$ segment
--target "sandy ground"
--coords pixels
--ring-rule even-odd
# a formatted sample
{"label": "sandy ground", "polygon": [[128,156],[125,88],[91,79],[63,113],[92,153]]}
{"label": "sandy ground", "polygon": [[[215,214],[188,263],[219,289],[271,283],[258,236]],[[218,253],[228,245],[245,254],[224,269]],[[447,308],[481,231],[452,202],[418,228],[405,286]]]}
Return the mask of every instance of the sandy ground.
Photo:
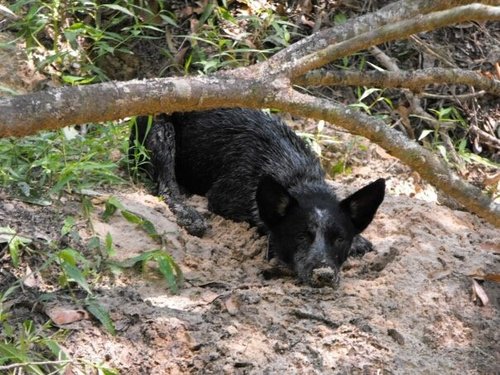
{"label": "sandy ground", "polygon": [[[339,289],[315,288],[299,284],[292,276],[266,280],[261,273],[271,266],[264,258],[267,240],[243,223],[235,223],[206,212],[204,198],[194,196],[190,201],[206,214],[212,228],[203,239],[192,237],[177,226],[165,205],[156,198],[143,192],[114,192],[126,208],[151,220],[168,241],[167,247],[182,268],[186,281],[178,295],[173,295],[155,272],[142,273],[132,270],[113,277],[104,277],[96,292],[99,302],[108,308],[117,329],[117,336],[112,336],[94,321],[84,320],[75,325],[63,346],[73,358],[84,358],[119,370],[123,374],[386,374],[494,374],[500,371],[499,322],[500,286],[490,281],[481,282],[490,302],[484,306],[472,292],[473,275],[499,274],[500,232],[473,215],[397,193],[413,181],[404,166],[395,168],[399,175],[392,177],[379,168],[376,172],[367,167],[355,168],[351,176],[335,183],[342,196],[367,182],[366,173],[389,178],[388,195],[374,221],[364,234],[375,244],[376,251],[356,259],[350,259],[343,267]],[[97,233],[104,237],[108,232],[112,234],[119,259],[124,259],[159,246],[117,214],[107,223],[100,221],[98,209],[92,220]],[[50,217],[58,213],[62,217],[78,206],[66,202],[65,209],[41,208],[45,215],[29,214],[34,209],[22,202],[0,202],[0,220],[14,226],[24,222],[24,230],[51,237]],[[80,233],[83,238],[90,233],[83,225]]]}
{"label": "sandy ground", "polygon": [[[499,286],[486,281],[483,286],[491,301],[485,307],[473,301],[471,276],[498,273],[500,246],[500,233],[472,215],[403,196],[388,196],[374,222],[365,233],[375,243],[376,251],[360,259],[351,259],[343,268],[341,286],[336,290],[325,288],[315,289],[299,284],[292,278],[265,280],[260,272],[269,265],[264,260],[266,241],[245,225],[210,216],[211,230],[204,239],[190,237],[165,219],[161,202],[159,208],[149,196],[136,193],[120,197],[127,206],[158,224],[161,229],[173,233],[172,252],[183,268],[188,283],[178,296],[170,295],[163,282],[145,279],[138,274],[123,280],[121,285],[103,286],[101,299],[110,309],[119,327],[119,335],[115,338],[104,335],[94,326],[75,332],[67,346],[74,354],[102,358],[127,373],[275,373],[300,374],[347,373],[444,373],[493,374],[499,371]],[[120,252],[133,253],[140,248],[137,243],[139,236],[126,223],[120,237],[117,232],[112,238],[120,238]]]}

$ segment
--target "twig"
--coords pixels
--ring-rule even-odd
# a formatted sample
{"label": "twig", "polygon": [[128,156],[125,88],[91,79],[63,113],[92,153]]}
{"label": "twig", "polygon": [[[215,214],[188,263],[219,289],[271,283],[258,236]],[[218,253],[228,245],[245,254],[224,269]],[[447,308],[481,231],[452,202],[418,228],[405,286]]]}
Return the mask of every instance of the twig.
{"label": "twig", "polygon": [[453,99],[462,100],[479,97],[484,96],[486,93],[485,89],[480,91],[464,94],[455,95],[449,94],[451,95],[446,95],[430,93],[421,93],[420,96],[428,98],[439,99]]}
{"label": "twig", "polygon": [[438,60],[442,62],[445,65],[451,68],[456,68],[457,66],[453,62],[448,60],[445,56],[443,56],[437,52],[431,47],[427,44],[422,41],[418,36],[414,35],[413,35],[409,38],[413,41],[418,45],[422,47],[428,54],[433,56]]}
{"label": "twig", "polygon": [[500,150],[500,139],[497,138],[491,135],[485,131],[476,126],[476,125],[472,124],[470,127],[471,132],[475,133],[478,136],[486,143],[497,150]]}
{"label": "twig", "polygon": [[300,319],[306,319],[313,320],[321,322],[334,329],[337,329],[341,325],[328,319],[322,316],[317,315],[300,310],[296,309],[295,309],[291,311],[293,315]]}
{"label": "twig", "polygon": [[[462,163],[455,150],[452,142],[446,130],[451,127],[454,127],[454,124],[450,122],[442,122],[435,119],[425,111],[420,102],[419,98],[409,90],[405,89],[403,93],[410,104],[412,111],[420,118],[431,126],[434,130],[438,131],[442,139],[448,155],[454,163],[460,166]],[[370,51],[377,60],[388,69],[395,72],[399,72],[400,70],[397,64],[378,47],[371,47]]]}
{"label": "twig", "polygon": [[281,66],[284,61],[289,61],[300,58],[308,54],[319,50],[327,46],[344,41],[351,38],[352,36],[367,32],[381,26],[395,23],[403,19],[410,19],[441,10],[473,3],[479,3],[493,5],[498,5],[498,0],[436,0],[432,1],[424,0],[401,0],[389,4],[374,12],[356,18],[350,19],[344,24],[320,31],[316,34],[303,39],[278,53],[272,57],[264,64],[263,69],[270,67]]}

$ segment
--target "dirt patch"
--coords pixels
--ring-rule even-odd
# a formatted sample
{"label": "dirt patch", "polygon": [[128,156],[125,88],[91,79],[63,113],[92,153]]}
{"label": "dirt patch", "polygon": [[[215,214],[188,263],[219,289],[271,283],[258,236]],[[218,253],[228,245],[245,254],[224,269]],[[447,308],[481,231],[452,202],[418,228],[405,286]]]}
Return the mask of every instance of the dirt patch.
{"label": "dirt patch", "polygon": [[0,59],[3,63],[0,66],[0,96],[16,94],[25,94],[36,90],[42,82],[46,80],[46,77],[36,71],[34,64],[28,60],[26,55],[21,46],[13,44],[7,47],[7,43],[11,42],[15,40],[15,35],[11,33],[3,31],[0,35]]}

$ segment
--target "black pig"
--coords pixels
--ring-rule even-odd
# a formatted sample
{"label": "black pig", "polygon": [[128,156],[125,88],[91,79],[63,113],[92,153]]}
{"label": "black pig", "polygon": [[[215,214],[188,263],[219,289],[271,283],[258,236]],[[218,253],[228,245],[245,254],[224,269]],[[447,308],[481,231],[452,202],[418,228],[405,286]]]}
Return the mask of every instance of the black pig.
{"label": "black pig", "polygon": [[178,222],[192,234],[202,236],[206,227],[201,215],[182,201],[180,188],[191,194],[206,195],[211,212],[236,221],[246,221],[269,235],[269,257],[275,256],[292,266],[301,280],[316,286],[337,284],[339,268],[350,254],[360,255],[371,249],[371,243],[358,235],[369,225],[384,197],[385,181],[381,178],[339,202],[332,189],[325,181],[325,174],[318,159],[307,144],[280,120],[257,110],[239,109],[219,109],[210,111],[164,114],[155,117],[148,133],[148,117],[137,118],[137,127],[132,129],[130,155],[132,157],[140,141],[150,152],[149,172],[158,185],[158,191],[178,218]]}

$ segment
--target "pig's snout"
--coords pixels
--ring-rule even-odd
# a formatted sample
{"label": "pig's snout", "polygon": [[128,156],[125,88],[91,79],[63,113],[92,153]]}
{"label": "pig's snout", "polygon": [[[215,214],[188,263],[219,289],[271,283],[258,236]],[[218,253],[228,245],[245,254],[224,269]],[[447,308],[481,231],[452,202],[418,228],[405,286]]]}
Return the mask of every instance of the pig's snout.
{"label": "pig's snout", "polygon": [[313,269],[312,274],[310,280],[310,284],[315,287],[322,287],[326,286],[333,287],[337,287],[339,283],[340,279],[338,270],[331,267],[327,266]]}

